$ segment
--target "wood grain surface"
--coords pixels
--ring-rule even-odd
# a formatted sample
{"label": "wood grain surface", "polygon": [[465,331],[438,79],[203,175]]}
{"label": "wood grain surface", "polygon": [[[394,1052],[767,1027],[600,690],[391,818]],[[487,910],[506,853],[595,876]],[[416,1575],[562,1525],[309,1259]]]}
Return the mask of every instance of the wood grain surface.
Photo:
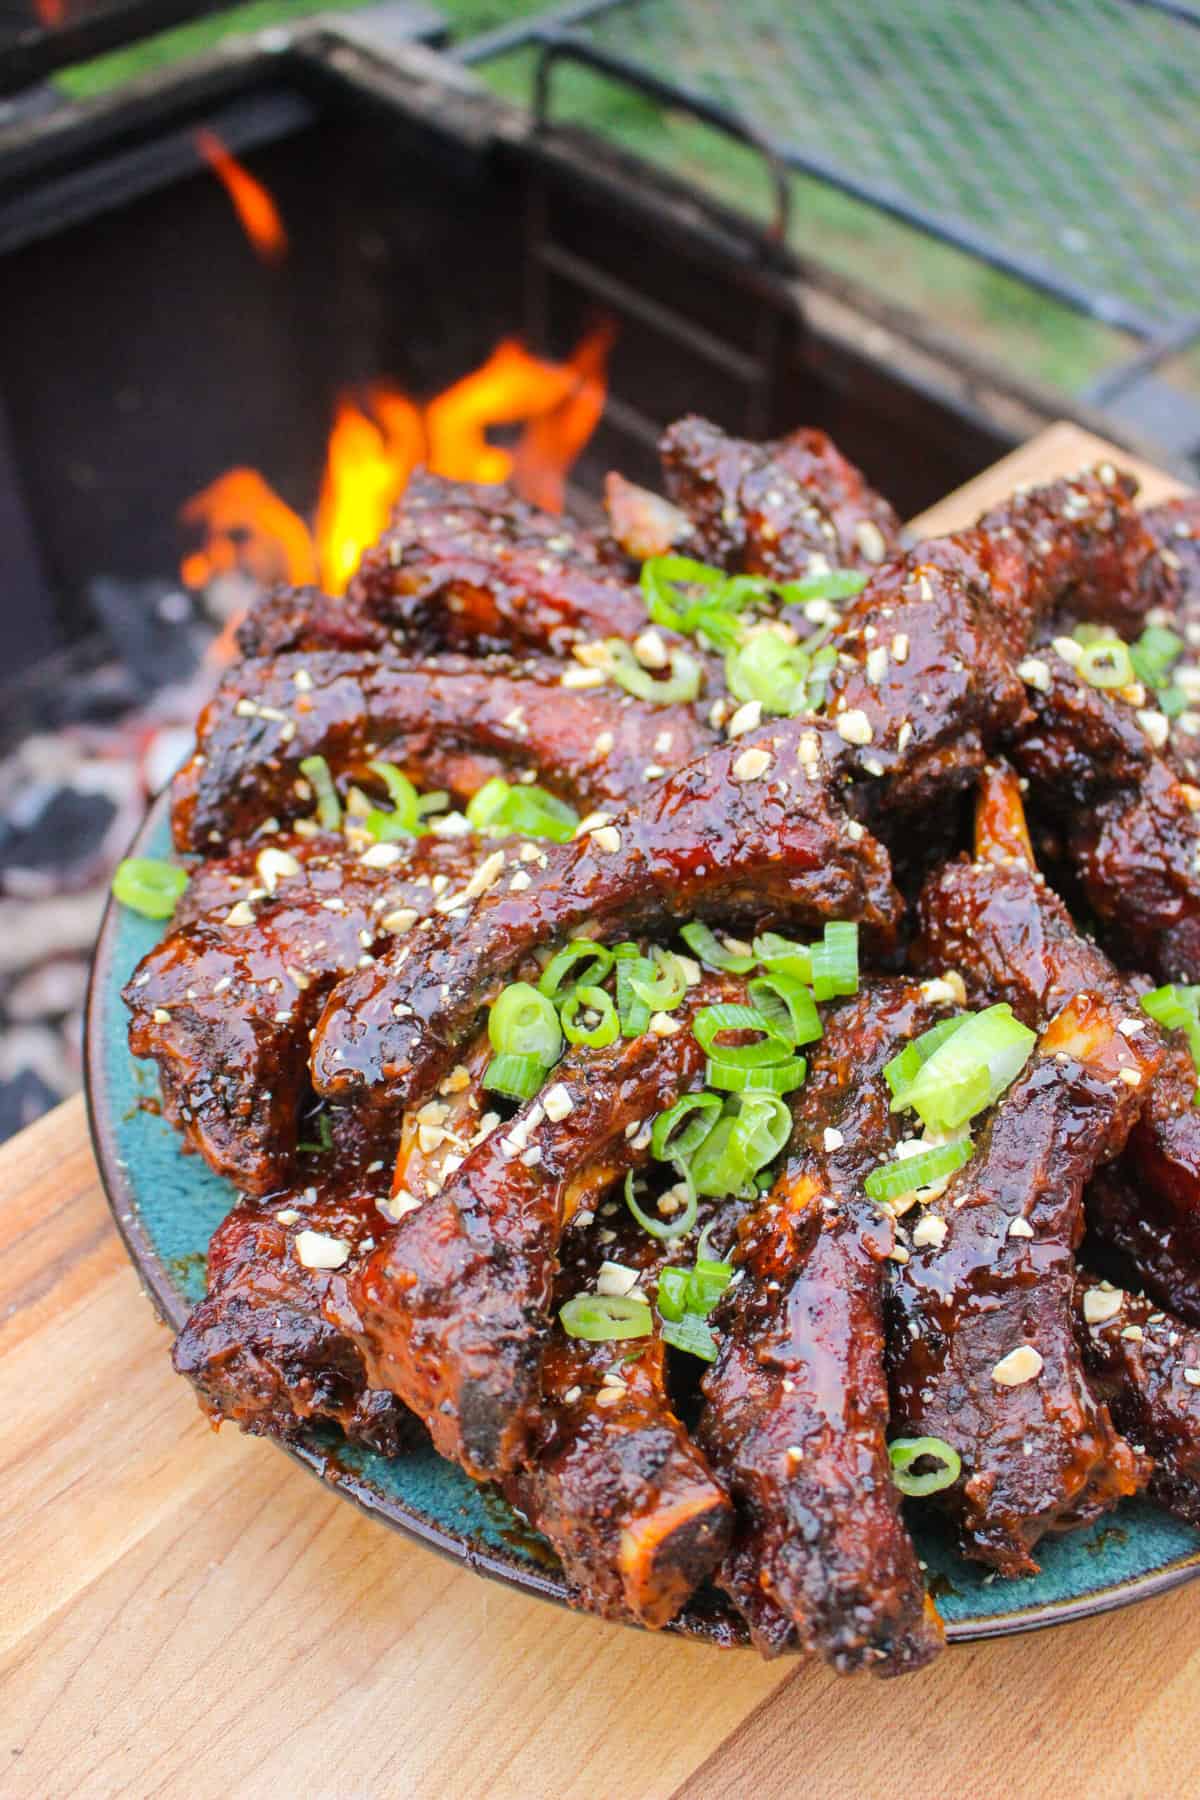
{"label": "wood grain surface", "polygon": [[[266,1443],[208,1429],[167,1359],[168,1344],[107,1217],[87,1140],[82,1102],[73,1100],[0,1150],[0,1794],[50,1800],[63,1796],[451,1797],[636,1797],[865,1797],[1152,1796],[1200,1793],[1200,1584],[1120,1613],[1030,1636],[954,1649],[921,1676],[885,1685],[601,1624],[492,1584],[372,1523]],[[1095,441],[1061,425],[1024,449],[919,522],[927,531],[961,522],[1015,483],[1069,471],[1095,456]],[[1156,496],[1174,485],[1154,475]]]}

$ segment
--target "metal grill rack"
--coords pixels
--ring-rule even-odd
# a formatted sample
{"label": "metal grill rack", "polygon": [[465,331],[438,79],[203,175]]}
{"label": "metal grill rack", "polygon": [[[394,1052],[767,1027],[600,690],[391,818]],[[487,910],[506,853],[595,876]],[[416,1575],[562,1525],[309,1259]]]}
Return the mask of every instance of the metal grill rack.
{"label": "metal grill rack", "polygon": [[585,0],[481,38],[458,52],[472,64],[523,45],[541,45],[543,103],[552,67],[565,60],[583,64],[755,139],[774,163],[814,176],[1138,339],[1137,355],[1100,376],[1090,397],[1107,402],[1200,336],[1200,7],[1174,0],[818,0]]}

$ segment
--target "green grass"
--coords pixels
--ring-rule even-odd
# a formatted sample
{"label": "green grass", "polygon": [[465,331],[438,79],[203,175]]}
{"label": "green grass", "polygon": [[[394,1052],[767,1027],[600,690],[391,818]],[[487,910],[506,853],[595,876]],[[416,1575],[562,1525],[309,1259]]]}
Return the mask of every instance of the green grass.
{"label": "green grass", "polygon": [[[793,176],[793,244],[804,253],[921,314],[1019,374],[1068,391],[1076,390],[1123,352],[1128,341],[1026,286],[809,177]],[[671,113],[583,69],[567,68],[557,72],[554,89],[555,116],[588,125],[636,153],[706,187],[731,204],[763,219],[770,199],[764,173],[754,155],[685,116]],[[70,70],[58,78],[63,91],[81,100],[208,48],[228,35],[249,33],[323,12],[351,9],[346,0],[249,0],[248,4],[195,21]],[[470,37],[541,8],[545,0],[437,0],[456,40]],[[494,92],[519,105],[528,104],[533,60],[528,53],[516,53],[479,70]]]}

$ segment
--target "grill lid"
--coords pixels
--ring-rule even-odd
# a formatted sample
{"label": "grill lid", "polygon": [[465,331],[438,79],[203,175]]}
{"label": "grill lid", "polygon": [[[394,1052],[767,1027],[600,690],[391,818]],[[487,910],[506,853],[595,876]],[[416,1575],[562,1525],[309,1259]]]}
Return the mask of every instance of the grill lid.
{"label": "grill lid", "polygon": [[523,42],[540,41],[557,60],[576,60],[653,89],[738,122],[787,166],[817,177],[1054,295],[1082,312],[1152,343],[1185,339],[1200,326],[1200,0],[904,0],[824,0],[817,5],[765,0],[577,0],[468,44],[460,54],[473,63]]}
{"label": "grill lid", "polygon": [[202,15],[220,10],[229,0],[0,0],[0,94],[11,94],[68,65],[105,52]]}

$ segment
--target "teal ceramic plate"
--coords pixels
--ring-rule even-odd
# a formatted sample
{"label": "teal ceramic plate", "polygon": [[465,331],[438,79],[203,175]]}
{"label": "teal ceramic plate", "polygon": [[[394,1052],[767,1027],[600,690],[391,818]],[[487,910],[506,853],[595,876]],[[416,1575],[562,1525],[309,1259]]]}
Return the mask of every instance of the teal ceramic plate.
{"label": "teal ceramic plate", "polygon": [[[157,1093],[154,1066],[132,1060],[126,1044],[126,1016],[119,989],[162,928],[110,905],[98,944],[88,1010],[87,1069],[91,1126],[102,1178],[118,1228],[161,1316],[175,1330],[203,1291],[206,1249],[210,1235],[234,1201],[233,1188],[182,1149],[172,1129],[146,1105]],[[1044,1543],[1041,1575],[1008,1583],[990,1579],[961,1561],[935,1530],[920,1533],[920,1550],[951,1639],[964,1640],[1034,1628],[1125,1605],[1200,1574],[1200,1535],[1142,1502],[1129,1502],[1091,1529]],[[376,1517],[482,1572],[547,1598],[565,1601],[565,1586],[552,1552],[490,1488],[478,1486],[424,1445],[393,1461],[347,1445],[336,1432],[314,1430],[288,1451],[308,1469]],[[677,1624],[683,1633],[726,1643],[741,1642],[741,1633],[716,1595],[700,1598]],[[135,853],[154,856],[170,853],[165,803],[159,802],[140,835]]]}

